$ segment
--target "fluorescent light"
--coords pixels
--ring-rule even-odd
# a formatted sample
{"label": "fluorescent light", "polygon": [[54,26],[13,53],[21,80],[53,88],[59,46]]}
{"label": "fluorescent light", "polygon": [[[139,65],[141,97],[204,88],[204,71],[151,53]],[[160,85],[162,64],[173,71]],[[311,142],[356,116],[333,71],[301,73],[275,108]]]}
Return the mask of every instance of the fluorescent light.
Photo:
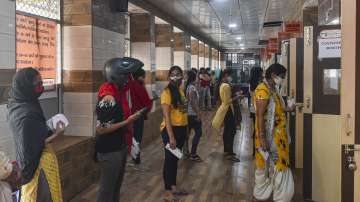
{"label": "fluorescent light", "polygon": [[234,28],[237,27],[237,24],[233,23],[230,23],[229,26],[230,28]]}
{"label": "fluorescent light", "polygon": [[244,44],[240,44],[240,46],[244,46]]}
{"label": "fluorescent light", "polygon": [[245,50],[245,48],[243,47],[239,48],[242,50]]}
{"label": "fluorescent light", "polygon": [[240,37],[235,38],[238,40],[239,40],[243,39]]}

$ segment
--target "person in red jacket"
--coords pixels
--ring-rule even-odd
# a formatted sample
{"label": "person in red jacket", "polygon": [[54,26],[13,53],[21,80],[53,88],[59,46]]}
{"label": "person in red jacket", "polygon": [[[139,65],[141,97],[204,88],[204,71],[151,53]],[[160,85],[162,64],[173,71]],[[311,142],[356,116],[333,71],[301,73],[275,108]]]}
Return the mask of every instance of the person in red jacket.
{"label": "person in red jacket", "polygon": [[143,69],[139,69],[132,74],[134,79],[129,83],[131,99],[132,108],[132,112],[136,112],[145,108],[146,110],[145,116],[143,116],[137,120],[133,124],[133,148],[132,155],[133,161],[135,165],[139,165],[141,163],[140,156],[140,147],[142,139],[144,127],[144,122],[146,118],[146,114],[151,111],[153,103],[149,96],[145,86],[145,72]]}

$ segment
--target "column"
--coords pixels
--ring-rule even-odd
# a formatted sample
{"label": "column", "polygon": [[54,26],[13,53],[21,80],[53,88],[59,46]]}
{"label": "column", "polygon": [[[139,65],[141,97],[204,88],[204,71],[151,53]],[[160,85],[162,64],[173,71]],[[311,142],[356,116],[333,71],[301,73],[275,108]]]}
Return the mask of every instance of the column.
{"label": "column", "polygon": [[168,81],[168,72],[171,66],[173,66],[174,57],[173,52],[173,44],[174,40],[173,35],[173,29],[171,25],[169,24],[155,24],[155,33],[156,55],[156,87],[158,91],[160,91],[167,85]]}
{"label": "column", "polygon": [[212,61],[211,65],[212,69],[214,69],[218,68],[218,51],[216,49],[212,48]]}
{"label": "column", "polygon": [[180,66],[181,68],[185,70],[189,70],[191,67],[191,62],[190,43],[190,35],[188,35],[185,33],[181,31],[182,32],[175,32],[174,35],[174,65]]}
{"label": "column", "polygon": [[196,39],[192,37],[191,38],[191,67],[194,68],[199,69],[199,41]]}
{"label": "column", "polygon": [[219,53],[220,57],[220,67],[221,69],[225,69],[226,67],[226,57],[225,53],[221,52]]}
{"label": "column", "polygon": [[103,66],[107,60],[116,57],[122,57],[124,54],[125,17],[123,14],[111,12],[106,2],[98,0],[86,2],[75,2],[71,0],[64,0],[64,42],[63,71],[64,93],[64,112],[71,124],[67,130],[67,134],[73,136],[94,136],[96,118],[94,115],[94,108],[97,101],[97,92],[100,85],[104,82],[103,71]]}
{"label": "column", "polygon": [[204,43],[200,41],[199,44],[199,68],[204,68],[205,66],[205,45]]}
{"label": "column", "polygon": [[205,68],[206,68],[210,67],[211,63],[210,65],[211,55],[211,50],[210,45],[209,47],[206,43],[205,46]]}
{"label": "column", "polygon": [[0,44],[1,42],[0,51],[0,134],[0,146],[1,150],[5,152],[11,159],[15,159],[15,151],[13,138],[9,129],[7,119],[7,108],[8,94],[11,87],[12,79],[15,72],[16,65],[15,52],[16,47],[15,36],[16,32],[15,27],[16,24],[15,19],[15,1],[10,1],[6,0],[0,2],[0,14],[1,18],[0,25]]}
{"label": "column", "polygon": [[131,23],[131,35],[130,33],[131,41],[131,57],[141,60],[144,64],[144,69],[146,72],[146,82],[145,80],[146,85],[149,95],[151,95],[151,91],[156,89],[155,82],[155,73],[156,69],[155,62],[155,17],[148,13],[142,13],[140,14],[132,14],[130,19]]}

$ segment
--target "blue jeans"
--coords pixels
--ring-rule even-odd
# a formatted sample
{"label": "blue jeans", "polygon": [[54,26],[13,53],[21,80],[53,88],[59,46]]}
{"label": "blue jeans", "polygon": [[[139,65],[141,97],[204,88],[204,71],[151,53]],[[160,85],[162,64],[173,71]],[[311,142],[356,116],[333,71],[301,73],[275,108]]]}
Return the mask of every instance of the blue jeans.
{"label": "blue jeans", "polygon": [[184,147],[184,151],[185,153],[189,153],[188,148],[189,150],[188,142],[190,134],[192,129],[194,130],[195,134],[192,141],[191,154],[192,155],[193,155],[197,154],[197,150],[200,139],[202,135],[202,124],[201,120],[199,120],[198,121],[197,116],[193,116],[192,115],[188,116],[188,132]]}

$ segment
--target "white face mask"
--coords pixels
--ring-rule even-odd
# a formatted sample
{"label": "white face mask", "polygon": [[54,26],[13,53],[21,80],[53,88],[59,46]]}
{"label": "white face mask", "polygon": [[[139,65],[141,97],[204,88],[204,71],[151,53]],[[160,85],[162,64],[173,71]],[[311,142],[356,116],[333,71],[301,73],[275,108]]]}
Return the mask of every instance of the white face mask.
{"label": "white face mask", "polygon": [[227,79],[227,80],[230,84],[233,80],[231,76],[230,75]]}
{"label": "white face mask", "polygon": [[275,81],[276,85],[280,86],[282,84],[283,80],[281,77],[278,76],[274,78],[274,83]]}

